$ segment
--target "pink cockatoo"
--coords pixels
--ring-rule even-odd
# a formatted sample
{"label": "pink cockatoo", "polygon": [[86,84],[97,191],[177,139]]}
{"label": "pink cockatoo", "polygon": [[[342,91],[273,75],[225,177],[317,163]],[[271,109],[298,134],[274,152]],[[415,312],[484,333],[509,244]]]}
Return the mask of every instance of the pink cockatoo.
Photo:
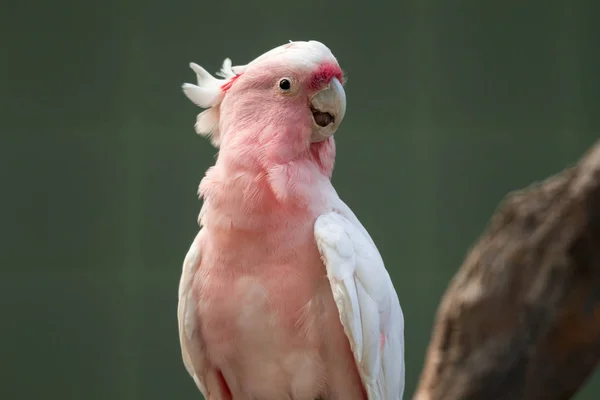
{"label": "pink cockatoo", "polygon": [[404,320],[397,295],[374,242],[348,206],[338,196],[331,183],[335,152],[334,134],[345,116],[346,104],[342,71],[330,50],[319,41],[292,42],[273,49],[244,66],[234,66],[226,59],[217,79],[195,63],[190,65],[197,75],[197,85],[184,84],[183,89],[189,99],[206,110],[198,115],[195,127],[198,134],[209,136],[219,156],[200,183],[199,192],[204,201],[199,217],[200,230],[185,258],[179,289],[178,319],[183,362],[204,397],[210,400],[401,400],[404,388]]}

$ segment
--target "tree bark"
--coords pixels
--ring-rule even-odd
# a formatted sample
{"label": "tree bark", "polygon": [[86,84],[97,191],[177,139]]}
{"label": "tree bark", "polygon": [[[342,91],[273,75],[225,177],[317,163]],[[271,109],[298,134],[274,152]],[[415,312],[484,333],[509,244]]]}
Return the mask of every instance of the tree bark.
{"label": "tree bark", "polygon": [[470,252],[445,293],[439,308],[425,364],[414,400],[524,399],[554,400],[571,398],[593,371],[600,358],[600,140],[578,164],[543,182],[508,195],[496,212],[483,235]]}

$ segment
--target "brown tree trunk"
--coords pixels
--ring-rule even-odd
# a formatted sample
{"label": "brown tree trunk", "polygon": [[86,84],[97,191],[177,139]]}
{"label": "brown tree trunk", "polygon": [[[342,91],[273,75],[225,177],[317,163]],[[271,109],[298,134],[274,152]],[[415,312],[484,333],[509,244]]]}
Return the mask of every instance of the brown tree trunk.
{"label": "brown tree trunk", "polygon": [[448,288],[440,305],[425,364],[414,400],[520,399],[549,400],[570,398],[594,370],[600,358],[600,140],[578,164],[543,182],[509,195],[498,209],[480,240],[472,249]]}

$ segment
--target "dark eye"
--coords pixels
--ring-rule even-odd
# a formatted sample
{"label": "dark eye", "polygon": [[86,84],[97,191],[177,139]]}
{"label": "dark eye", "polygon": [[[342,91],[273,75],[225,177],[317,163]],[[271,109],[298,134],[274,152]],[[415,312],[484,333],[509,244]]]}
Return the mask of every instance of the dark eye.
{"label": "dark eye", "polygon": [[285,91],[289,90],[291,87],[291,83],[287,78],[286,80],[285,78],[280,80],[279,85],[280,89],[284,90]]}

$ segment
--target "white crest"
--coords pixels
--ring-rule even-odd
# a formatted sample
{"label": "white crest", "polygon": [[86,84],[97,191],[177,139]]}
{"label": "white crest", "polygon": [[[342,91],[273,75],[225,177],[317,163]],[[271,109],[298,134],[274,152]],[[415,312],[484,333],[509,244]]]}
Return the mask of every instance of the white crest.
{"label": "white crest", "polygon": [[218,128],[219,118],[219,106],[226,92],[221,87],[237,75],[241,74],[246,66],[236,66],[232,67],[232,63],[230,59],[226,58],[223,63],[221,70],[214,74],[224,79],[218,79],[214,77],[202,67],[194,63],[190,63],[190,68],[196,73],[197,79],[197,85],[186,83],[182,85],[183,90],[185,94],[193,103],[202,108],[208,108],[198,115],[196,120],[195,129],[197,133],[203,136],[209,136],[213,145],[218,148],[220,141],[220,137]]}

